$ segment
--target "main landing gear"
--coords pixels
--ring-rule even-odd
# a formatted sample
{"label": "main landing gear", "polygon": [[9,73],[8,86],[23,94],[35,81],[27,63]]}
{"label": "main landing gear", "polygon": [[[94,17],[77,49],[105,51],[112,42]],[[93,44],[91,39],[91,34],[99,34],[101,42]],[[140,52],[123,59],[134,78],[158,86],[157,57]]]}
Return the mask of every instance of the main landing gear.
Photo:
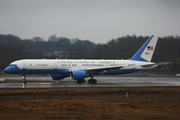
{"label": "main landing gear", "polygon": [[[87,81],[91,84],[97,83],[97,80],[95,79],[90,79]],[[77,83],[82,84],[80,83],[85,83],[85,80],[77,80]]]}
{"label": "main landing gear", "polygon": [[[90,75],[91,80],[90,78],[88,81],[88,83],[92,84],[96,84],[97,82],[97,80],[93,78],[95,77],[92,75]],[[77,80],[77,83],[82,84],[80,83],[85,83],[85,82],[84,78],[83,80]]]}
{"label": "main landing gear", "polygon": [[95,77],[93,75],[89,76],[92,78],[87,81],[90,83],[97,83],[97,80],[93,78]]}
{"label": "main landing gear", "polygon": [[97,80],[95,79],[89,79],[88,82],[91,83],[97,83]]}

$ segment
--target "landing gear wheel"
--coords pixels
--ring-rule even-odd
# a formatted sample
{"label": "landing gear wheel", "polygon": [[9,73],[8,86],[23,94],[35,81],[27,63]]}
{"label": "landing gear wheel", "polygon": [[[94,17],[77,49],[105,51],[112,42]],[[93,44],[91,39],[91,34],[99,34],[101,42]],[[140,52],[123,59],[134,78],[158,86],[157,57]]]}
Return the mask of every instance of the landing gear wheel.
{"label": "landing gear wheel", "polygon": [[93,83],[97,83],[97,80],[95,79],[94,78]]}
{"label": "landing gear wheel", "polygon": [[27,84],[26,78],[25,75],[21,78],[23,79],[23,83],[26,84]]}
{"label": "landing gear wheel", "polygon": [[89,79],[88,82],[91,83],[92,83],[92,79]]}
{"label": "landing gear wheel", "polygon": [[27,84],[27,81],[25,80],[22,81],[24,82],[22,83]]}
{"label": "landing gear wheel", "polygon": [[89,79],[88,82],[91,83],[97,83],[97,80],[95,79]]}

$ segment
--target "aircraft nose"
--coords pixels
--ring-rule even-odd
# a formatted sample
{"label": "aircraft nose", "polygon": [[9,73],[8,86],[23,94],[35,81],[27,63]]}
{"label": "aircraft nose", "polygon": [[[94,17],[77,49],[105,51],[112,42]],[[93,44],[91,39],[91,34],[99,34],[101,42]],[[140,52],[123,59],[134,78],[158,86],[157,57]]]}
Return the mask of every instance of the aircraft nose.
{"label": "aircraft nose", "polygon": [[6,73],[11,73],[12,69],[13,68],[9,66],[5,68],[4,71]]}
{"label": "aircraft nose", "polygon": [[6,73],[18,73],[19,69],[17,66],[9,66],[5,68],[4,71]]}

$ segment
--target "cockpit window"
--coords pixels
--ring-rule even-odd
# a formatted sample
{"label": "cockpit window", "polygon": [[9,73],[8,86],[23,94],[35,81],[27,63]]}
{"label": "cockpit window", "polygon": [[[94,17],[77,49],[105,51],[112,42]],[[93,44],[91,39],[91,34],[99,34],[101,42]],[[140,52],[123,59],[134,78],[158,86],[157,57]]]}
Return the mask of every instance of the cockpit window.
{"label": "cockpit window", "polygon": [[15,64],[11,64],[8,66],[18,66]]}

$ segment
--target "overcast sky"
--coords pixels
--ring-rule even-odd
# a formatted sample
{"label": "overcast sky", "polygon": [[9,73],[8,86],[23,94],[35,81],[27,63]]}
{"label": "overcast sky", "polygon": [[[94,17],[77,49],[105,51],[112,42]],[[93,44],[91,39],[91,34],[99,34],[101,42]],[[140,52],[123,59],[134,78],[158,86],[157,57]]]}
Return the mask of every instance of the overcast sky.
{"label": "overcast sky", "polygon": [[23,39],[26,38],[30,38],[39,36],[47,40],[50,35],[56,34],[57,37],[78,38],[82,40],[88,40],[92,41],[96,43],[105,43],[111,39],[121,37],[127,35],[131,35],[136,34],[137,36],[142,35],[147,35],[149,36],[153,34],[161,36],[176,35],[180,35],[180,0],[0,0],[0,34],[12,34],[18,36]]}

